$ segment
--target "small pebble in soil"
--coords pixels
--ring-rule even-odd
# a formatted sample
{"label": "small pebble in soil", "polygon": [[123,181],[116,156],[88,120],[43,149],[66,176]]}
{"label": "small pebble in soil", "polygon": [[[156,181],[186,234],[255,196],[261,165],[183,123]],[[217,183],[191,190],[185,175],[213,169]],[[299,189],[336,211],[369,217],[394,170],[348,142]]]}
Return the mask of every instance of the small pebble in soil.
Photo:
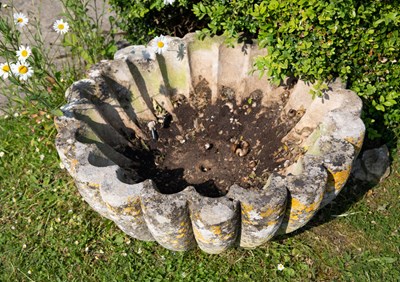
{"label": "small pebble in soil", "polygon": [[213,145],[209,143],[206,143],[204,146],[205,149],[207,150],[211,149]]}
{"label": "small pebble in soil", "polygon": [[182,144],[186,142],[186,141],[183,136],[179,135],[178,135],[175,137],[176,139],[177,140]]}
{"label": "small pebble in soil", "polygon": [[289,90],[285,90],[282,94],[281,98],[282,102],[283,102],[285,103],[289,97],[290,93],[290,92]]}
{"label": "small pebble in soil", "polygon": [[206,172],[209,171],[209,168],[206,167],[202,165],[201,164],[200,169],[202,172]]}
{"label": "small pebble in soil", "polygon": [[158,134],[155,128],[156,122],[154,121],[150,121],[147,125],[150,131],[151,131],[151,135],[153,140],[158,140]]}
{"label": "small pebble in soil", "polygon": [[241,140],[235,140],[231,146],[231,151],[233,152],[240,157],[242,157],[248,154],[250,150],[250,145],[247,141]]}
{"label": "small pebble in soil", "polygon": [[230,112],[233,112],[233,104],[231,102],[227,102],[225,105],[230,109]]}
{"label": "small pebble in soil", "polygon": [[255,168],[257,164],[257,161],[253,160],[249,162],[249,167],[251,168]]}

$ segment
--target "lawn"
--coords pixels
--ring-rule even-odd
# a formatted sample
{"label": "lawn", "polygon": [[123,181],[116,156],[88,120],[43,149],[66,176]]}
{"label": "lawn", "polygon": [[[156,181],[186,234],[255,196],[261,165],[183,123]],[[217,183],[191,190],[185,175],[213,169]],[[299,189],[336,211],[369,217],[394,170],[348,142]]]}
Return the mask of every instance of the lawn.
{"label": "lawn", "polygon": [[[117,47],[114,37],[114,31],[104,32],[100,27],[100,20],[104,14],[95,13],[96,18],[91,17],[88,8],[96,10],[98,6],[90,7],[89,1],[71,0],[62,0],[64,11],[62,18],[70,25],[63,25],[64,32],[60,32],[60,24],[54,31],[60,45],[44,41],[39,22],[32,16],[29,21],[15,12],[22,8],[1,4],[0,35],[1,93],[10,95],[16,103],[0,119],[0,281],[218,281],[400,281],[400,158],[396,149],[392,148],[392,174],[380,184],[375,186],[348,184],[335,201],[320,211],[308,225],[294,233],[278,237],[256,249],[233,248],[220,255],[209,255],[198,249],[185,252],[173,252],[165,249],[153,242],[144,242],[131,238],[118,229],[113,222],[98,216],[82,199],[74,185],[73,181],[61,164],[56,151],[54,141],[57,133],[53,121],[63,100],[64,91],[71,83],[83,77],[86,70],[101,59],[112,57]],[[362,86],[379,98],[379,102],[394,108],[391,98],[398,93],[397,65],[383,57],[394,71],[384,75],[393,91],[385,97],[376,95],[382,91]],[[17,52],[29,42],[32,53],[27,52],[26,66],[21,68],[21,56]],[[55,63],[54,54],[62,54],[65,61],[62,67]],[[166,9],[172,8],[162,1],[156,1]],[[19,99],[19,93],[27,94],[26,99]],[[370,126],[376,121],[369,119],[364,119]],[[14,63],[19,63],[19,67],[10,70]],[[230,3],[240,5],[241,1],[230,1]],[[387,16],[395,17],[395,11]],[[48,24],[41,27],[49,29]]]}
{"label": "lawn", "polygon": [[[129,280],[136,281],[397,281],[400,277],[400,204],[400,190],[399,157],[394,156],[391,176],[378,186],[371,187],[348,185],[335,201],[320,211],[312,222],[298,232],[277,238],[254,250],[235,248],[220,255],[209,255],[198,249],[185,252],[175,252],[169,251],[152,242],[141,242],[126,235],[110,221],[101,217],[90,209],[77,192],[71,178],[61,166],[54,144],[56,132],[51,113],[38,110],[35,104],[28,104],[0,118],[0,156],[0,248],[0,281],[125,281]],[[283,264],[284,270],[278,270],[278,264]]]}

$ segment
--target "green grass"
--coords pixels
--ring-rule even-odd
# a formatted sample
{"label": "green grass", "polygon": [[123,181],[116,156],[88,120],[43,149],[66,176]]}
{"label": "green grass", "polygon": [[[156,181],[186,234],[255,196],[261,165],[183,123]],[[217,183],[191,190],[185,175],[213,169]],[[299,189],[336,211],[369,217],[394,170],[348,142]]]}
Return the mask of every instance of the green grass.
{"label": "green grass", "polygon": [[[45,113],[40,114],[32,104],[16,117],[0,118],[0,151],[5,153],[0,159],[0,281],[129,281],[232,281],[398,281],[400,274],[399,256],[400,252],[400,204],[400,192],[399,159],[394,160],[392,175],[380,185],[372,188],[347,186],[335,203],[324,208],[307,227],[293,234],[278,238],[254,250],[232,249],[220,255],[208,255],[198,249],[181,253],[169,251],[152,242],[142,242],[131,238],[118,229],[112,222],[101,217],[91,210],[78,194],[69,175],[62,169],[54,145],[55,133],[52,118]],[[276,269],[280,262],[286,267],[282,272]]]}

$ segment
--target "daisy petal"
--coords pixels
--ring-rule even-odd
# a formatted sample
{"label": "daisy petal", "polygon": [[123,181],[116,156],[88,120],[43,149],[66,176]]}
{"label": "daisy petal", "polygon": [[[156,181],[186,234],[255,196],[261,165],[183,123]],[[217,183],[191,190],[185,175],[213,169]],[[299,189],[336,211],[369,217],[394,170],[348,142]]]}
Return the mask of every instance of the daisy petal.
{"label": "daisy petal", "polygon": [[7,79],[11,72],[11,65],[7,63],[4,63],[0,64],[0,77],[3,79]]}
{"label": "daisy petal", "polygon": [[168,47],[168,43],[166,38],[162,35],[155,38],[154,39],[151,44],[153,47],[154,48],[154,52],[158,54],[162,54],[163,52],[167,51]]}
{"label": "daisy petal", "polygon": [[59,19],[61,20],[55,20],[57,21],[53,24],[53,28],[57,33],[61,34],[64,34],[68,32],[69,30],[69,26],[68,22],[64,22],[63,19]]}
{"label": "daisy petal", "polygon": [[32,52],[29,46],[25,46],[21,45],[18,51],[16,51],[16,55],[17,55],[19,61],[24,61],[30,56]]}
{"label": "daisy petal", "polygon": [[27,25],[29,21],[29,19],[22,13],[16,13],[12,16],[14,17],[14,22],[17,27],[23,27]]}
{"label": "daisy petal", "polygon": [[23,61],[24,62],[17,62],[13,67],[13,74],[14,74],[21,80],[26,80],[33,75],[33,70],[27,62]]}

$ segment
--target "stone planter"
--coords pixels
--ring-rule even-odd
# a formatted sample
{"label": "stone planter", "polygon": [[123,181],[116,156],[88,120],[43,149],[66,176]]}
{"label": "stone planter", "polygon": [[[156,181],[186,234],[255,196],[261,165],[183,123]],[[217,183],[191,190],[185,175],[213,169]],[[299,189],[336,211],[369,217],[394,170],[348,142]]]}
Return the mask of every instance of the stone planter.
{"label": "stone planter", "polygon": [[[313,99],[309,93],[312,87],[300,81],[289,87],[274,87],[264,78],[260,78],[257,72],[251,73],[253,59],[266,51],[252,45],[227,47],[219,36],[198,41],[192,33],[182,39],[165,37],[168,48],[156,55],[151,46],[131,46],[116,52],[114,60],[101,62],[90,71],[89,78],[74,83],[66,93],[68,104],[63,107],[64,116],[55,119],[58,131],[56,146],[62,161],[73,178],[83,198],[97,212],[116,223],[125,233],[140,240],[150,241],[155,240],[169,250],[182,251],[198,246],[207,253],[219,253],[236,244],[246,248],[256,247],[268,241],[276,234],[293,232],[306,224],[319,209],[334,199],[343,187],[349,175],[354,160],[362,145],[365,129],[360,117],[362,103],[356,94],[344,88],[339,82],[331,84],[324,96]],[[161,181],[142,178],[157,165],[156,157],[150,162],[144,162],[145,151],[149,153],[148,144],[157,144],[157,128],[161,132],[165,118],[169,117],[176,128],[183,128],[185,122],[176,111],[178,97],[185,100],[192,109],[208,108],[222,100],[235,114],[236,108],[250,112],[244,101],[259,109],[258,119],[263,115],[275,116],[276,124],[264,126],[273,127],[285,124],[286,131],[279,138],[280,145],[271,157],[277,157],[276,166],[266,177],[244,188],[235,178],[220,194],[209,194],[187,180],[188,187],[160,189]],[[241,154],[237,149],[244,149],[243,135],[235,142],[234,153],[228,160],[246,160],[250,155]],[[182,144],[191,138],[184,132],[178,139]],[[258,145],[250,143],[253,155]],[[221,167],[212,166],[212,170],[225,169],[220,162]],[[202,165],[198,167],[207,173],[209,168]],[[242,131],[254,125],[242,125]],[[263,131],[258,122],[256,131]],[[213,145],[206,143],[205,151]],[[199,84],[206,90],[200,93]],[[302,112],[296,119],[293,114]],[[198,160],[192,159],[194,166]]]}

